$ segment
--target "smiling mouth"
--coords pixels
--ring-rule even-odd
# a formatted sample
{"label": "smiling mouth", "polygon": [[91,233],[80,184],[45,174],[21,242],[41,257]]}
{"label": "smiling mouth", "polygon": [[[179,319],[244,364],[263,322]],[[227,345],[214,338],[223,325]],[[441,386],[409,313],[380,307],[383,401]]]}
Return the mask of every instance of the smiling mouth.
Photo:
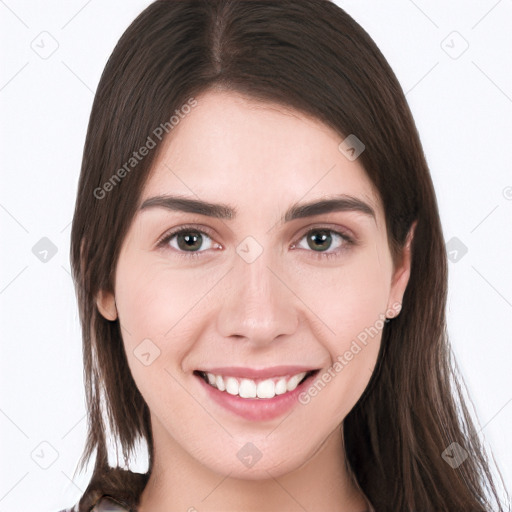
{"label": "smiling mouth", "polygon": [[278,395],[284,395],[293,391],[307,380],[317,374],[321,370],[317,369],[288,376],[278,377],[262,380],[263,379],[255,380],[247,378],[237,378],[229,376],[217,375],[207,372],[196,370],[192,373],[205,381],[210,386],[218,390],[241,398],[250,399],[271,399]]}

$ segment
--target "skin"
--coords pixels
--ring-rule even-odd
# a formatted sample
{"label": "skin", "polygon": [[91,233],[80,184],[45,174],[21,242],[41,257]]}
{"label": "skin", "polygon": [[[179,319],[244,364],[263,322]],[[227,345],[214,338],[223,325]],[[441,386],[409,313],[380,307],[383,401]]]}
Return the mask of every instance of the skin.
{"label": "skin", "polygon": [[[114,294],[100,293],[96,302],[105,319],[120,320],[128,362],[135,381],[150,409],[155,449],[155,465],[138,510],[143,512],[196,511],[330,511],[363,512],[368,505],[346,468],[341,424],[366,388],[377,360],[381,337],[381,329],[307,405],[295,405],[291,413],[268,422],[253,422],[240,418],[210,400],[192,371],[209,366],[249,366],[261,368],[283,364],[304,364],[326,372],[362,331],[397,313],[409,278],[411,232],[398,266],[391,259],[381,200],[358,160],[350,161],[337,149],[343,138],[321,122],[279,105],[258,102],[235,93],[216,90],[197,97],[198,104],[167,137],[142,194],[141,202],[154,196],[170,194],[236,207],[237,217],[227,220],[153,207],[138,212],[123,243],[116,270]],[[280,224],[281,217],[291,204],[323,199],[342,193],[365,201],[375,212],[375,218],[357,211],[333,212]],[[156,244],[167,231],[187,224],[205,232],[196,257],[179,247],[177,237],[161,247]],[[350,245],[333,233],[332,244],[325,251],[338,256],[329,258],[309,245],[307,233],[312,228],[329,229],[351,235],[357,242]],[[250,264],[235,251],[248,235],[256,239],[263,252]],[[160,350],[159,356],[146,367],[133,352],[145,338]],[[236,454],[249,441],[263,454],[260,460],[248,469]]]}

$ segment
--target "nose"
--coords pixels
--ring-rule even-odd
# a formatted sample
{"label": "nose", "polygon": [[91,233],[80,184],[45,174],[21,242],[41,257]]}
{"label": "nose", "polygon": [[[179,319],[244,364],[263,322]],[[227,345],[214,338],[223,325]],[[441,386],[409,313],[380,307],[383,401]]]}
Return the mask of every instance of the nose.
{"label": "nose", "polygon": [[224,287],[222,300],[217,317],[217,329],[222,337],[240,337],[257,346],[265,346],[271,343],[280,336],[292,335],[296,331],[299,321],[299,310],[297,306],[298,300],[289,286],[287,277],[283,271],[278,270],[279,266],[274,264],[264,251],[255,261],[248,263],[242,258],[236,257],[233,270],[226,276],[228,284]]}

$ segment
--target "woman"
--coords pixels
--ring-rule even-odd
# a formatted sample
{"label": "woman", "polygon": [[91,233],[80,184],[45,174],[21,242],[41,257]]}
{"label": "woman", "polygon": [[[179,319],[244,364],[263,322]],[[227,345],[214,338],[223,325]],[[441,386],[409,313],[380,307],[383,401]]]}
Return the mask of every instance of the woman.
{"label": "woman", "polygon": [[[370,37],[344,11],[329,1],[160,0],[150,5],[125,32],[106,66],[97,91],[89,124],[72,232],[72,264],[82,321],[89,429],[82,467],[96,451],[94,473],[77,510],[200,511],[212,510],[475,511],[502,510],[486,460],[453,373],[445,328],[447,274],[445,248],[434,191],[414,122],[397,79]],[[149,457],[147,474],[110,466],[107,447],[109,429],[122,448],[125,466],[139,439],[147,442]]]}

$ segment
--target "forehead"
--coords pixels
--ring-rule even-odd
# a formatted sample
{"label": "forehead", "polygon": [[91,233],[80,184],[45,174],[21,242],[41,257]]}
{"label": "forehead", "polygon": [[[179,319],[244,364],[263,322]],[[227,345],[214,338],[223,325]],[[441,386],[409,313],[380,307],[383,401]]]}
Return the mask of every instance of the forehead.
{"label": "forehead", "polygon": [[165,139],[142,195],[141,202],[154,195],[175,194],[218,202],[228,199],[240,204],[254,203],[255,197],[260,211],[267,206],[275,209],[277,204],[294,202],[301,199],[308,200],[332,194],[346,194],[363,199],[373,207],[377,214],[381,213],[379,197],[359,160],[350,161],[338,148],[344,138],[320,121],[297,111],[280,105],[261,102],[233,92],[221,91],[209,91],[196,98],[198,104],[175,125]]}

